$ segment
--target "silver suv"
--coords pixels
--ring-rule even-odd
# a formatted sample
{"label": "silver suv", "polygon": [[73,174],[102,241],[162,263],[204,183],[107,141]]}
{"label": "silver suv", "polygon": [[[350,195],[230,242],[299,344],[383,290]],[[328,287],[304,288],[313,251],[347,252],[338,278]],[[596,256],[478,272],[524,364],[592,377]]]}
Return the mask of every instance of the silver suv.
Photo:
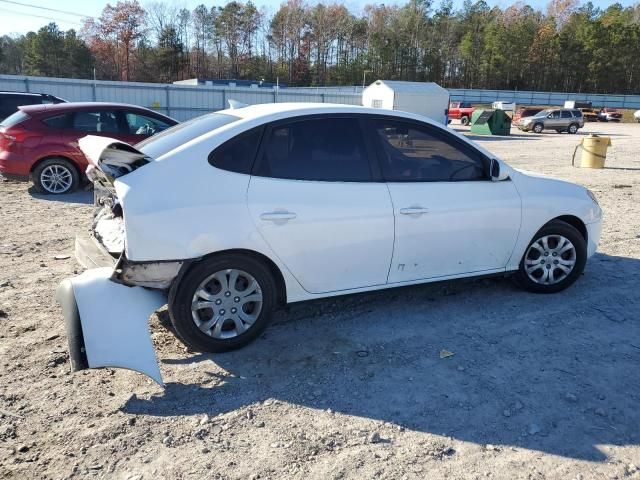
{"label": "silver suv", "polygon": [[584,118],[581,111],[575,109],[546,109],[533,116],[522,118],[516,127],[524,131],[532,131],[536,133],[540,133],[544,130],[555,130],[559,133],[565,131],[571,134],[577,133],[578,129],[584,127]]}

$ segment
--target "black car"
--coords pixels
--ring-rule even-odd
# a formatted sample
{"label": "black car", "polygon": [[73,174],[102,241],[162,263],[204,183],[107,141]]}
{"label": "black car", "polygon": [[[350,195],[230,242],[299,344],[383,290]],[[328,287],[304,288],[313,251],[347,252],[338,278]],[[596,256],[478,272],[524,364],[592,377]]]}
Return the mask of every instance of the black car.
{"label": "black car", "polygon": [[49,104],[66,103],[66,100],[64,100],[49,94],[39,93],[16,92],[6,91],[0,91],[0,122],[17,111],[19,106],[39,104]]}

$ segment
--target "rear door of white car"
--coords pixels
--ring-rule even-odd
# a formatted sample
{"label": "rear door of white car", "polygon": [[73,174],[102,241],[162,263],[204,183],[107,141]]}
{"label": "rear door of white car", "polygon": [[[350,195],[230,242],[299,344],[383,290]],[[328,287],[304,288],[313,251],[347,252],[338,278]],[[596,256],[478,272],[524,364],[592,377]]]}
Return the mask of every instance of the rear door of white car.
{"label": "rear door of white car", "polygon": [[356,115],[320,115],[287,120],[268,125],[265,129],[250,182],[248,193],[248,207],[257,229],[281,261],[308,292],[321,293],[382,285],[386,283],[393,250],[394,234],[394,216],[389,192],[384,182],[374,181],[377,165],[374,152],[364,139],[361,120]]}
{"label": "rear door of white car", "polygon": [[378,117],[369,120],[367,129],[378,153],[381,168],[393,200],[395,219],[395,245],[388,281],[394,283],[460,275],[489,273],[504,270],[514,248],[521,222],[521,200],[511,180],[493,182],[488,175],[488,160],[480,152],[450,133],[429,124],[400,119]]}

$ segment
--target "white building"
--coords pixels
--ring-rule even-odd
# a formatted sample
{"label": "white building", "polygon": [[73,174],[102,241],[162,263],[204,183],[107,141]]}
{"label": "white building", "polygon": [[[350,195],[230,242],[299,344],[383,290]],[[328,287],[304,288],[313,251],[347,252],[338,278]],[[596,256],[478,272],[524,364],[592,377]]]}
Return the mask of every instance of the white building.
{"label": "white building", "polygon": [[434,82],[419,82],[397,81],[378,80],[364,89],[362,96],[362,106],[404,111],[419,114],[446,125],[448,123],[447,114],[449,103],[449,92]]}

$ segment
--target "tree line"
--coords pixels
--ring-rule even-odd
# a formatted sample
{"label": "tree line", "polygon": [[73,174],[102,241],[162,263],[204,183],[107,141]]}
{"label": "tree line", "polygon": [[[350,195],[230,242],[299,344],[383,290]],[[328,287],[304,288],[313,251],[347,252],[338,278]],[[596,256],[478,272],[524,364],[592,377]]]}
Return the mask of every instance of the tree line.
{"label": "tree line", "polygon": [[551,0],[543,12],[518,1],[507,8],[491,7],[483,0],[466,0],[460,9],[454,9],[451,0],[443,0],[437,5],[430,0],[412,0],[402,5],[370,4],[357,15],[338,3],[309,5],[301,0],[286,0],[272,16],[251,2],[232,1],[222,6],[200,5],[192,11],[158,0],[144,7],[136,0],[125,0],[106,5],[100,17],[87,19],[80,31],[61,31],[55,23],[16,37],[0,37],[0,73],[82,78],[113,80],[168,82],[192,77],[254,79],[304,86],[362,84],[363,77],[436,82],[446,87],[613,93],[640,93],[640,3],[628,8],[616,3],[603,10],[574,0]]}

